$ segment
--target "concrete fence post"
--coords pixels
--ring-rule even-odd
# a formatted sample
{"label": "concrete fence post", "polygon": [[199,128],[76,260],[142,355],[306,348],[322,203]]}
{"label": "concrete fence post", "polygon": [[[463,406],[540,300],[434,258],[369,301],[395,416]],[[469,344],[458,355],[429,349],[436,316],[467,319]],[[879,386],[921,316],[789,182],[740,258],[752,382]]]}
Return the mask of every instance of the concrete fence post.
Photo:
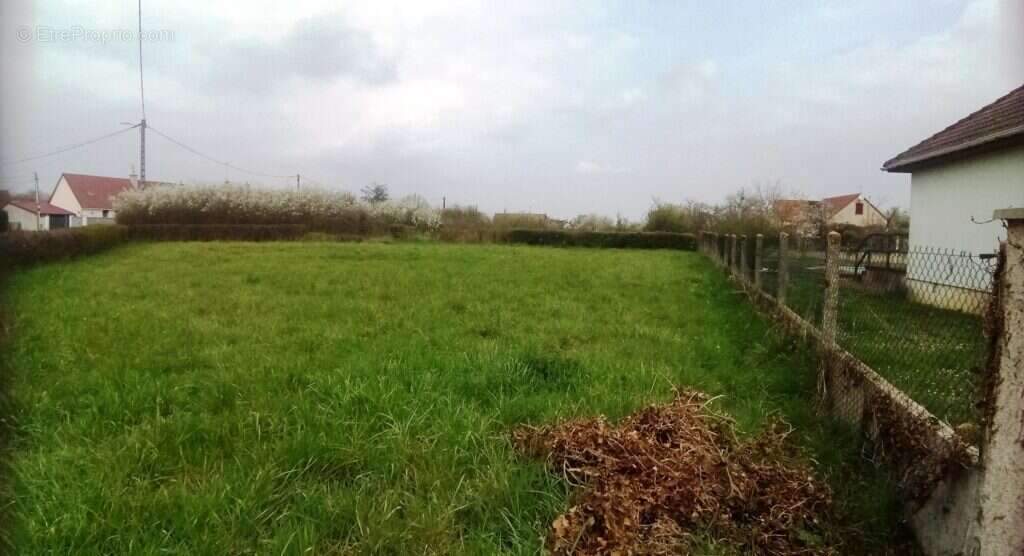
{"label": "concrete fence post", "polygon": [[738,258],[737,243],[737,236],[734,234],[730,234],[730,257],[729,266],[732,274],[736,276],[737,270],[737,262]]}
{"label": "concrete fence post", "polygon": [[740,250],[739,273],[740,278],[744,281],[748,281],[748,260],[749,262],[748,253],[748,246],[747,235],[740,235]]}
{"label": "concrete fence post", "polygon": [[787,233],[781,232],[779,235],[779,257],[777,282],[778,280],[776,298],[779,304],[784,306],[786,303],[786,295],[789,275],[788,270],[788,241],[789,237]]}
{"label": "concrete fence post", "polygon": [[825,271],[825,278],[826,286],[824,294],[821,331],[824,343],[827,349],[832,350],[836,342],[839,293],[839,248],[841,235],[837,232],[833,231],[827,235],[827,245]]}
{"label": "concrete fence post", "polygon": [[762,286],[763,247],[763,234],[757,234],[755,238],[754,257],[754,285],[756,289],[761,290]]}
{"label": "concrete fence post", "polygon": [[1001,281],[997,285],[1001,302],[997,318],[1001,318],[1001,336],[998,340],[999,356],[997,374],[992,380],[993,390],[989,396],[992,414],[982,451],[984,475],[981,491],[981,555],[1024,554],[1024,208],[996,210],[993,217],[1007,222],[1007,240],[1005,246],[1005,264]]}

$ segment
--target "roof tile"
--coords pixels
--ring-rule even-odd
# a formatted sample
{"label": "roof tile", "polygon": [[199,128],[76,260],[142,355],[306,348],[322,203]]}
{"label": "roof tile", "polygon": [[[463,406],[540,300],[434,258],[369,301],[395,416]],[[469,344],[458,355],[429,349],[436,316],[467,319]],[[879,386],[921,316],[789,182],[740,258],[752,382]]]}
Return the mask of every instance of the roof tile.
{"label": "roof tile", "polygon": [[1024,84],[1003,96],[903,152],[883,164],[883,169],[889,171],[906,171],[909,165],[936,159],[974,147],[1010,137],[1024,136]]}

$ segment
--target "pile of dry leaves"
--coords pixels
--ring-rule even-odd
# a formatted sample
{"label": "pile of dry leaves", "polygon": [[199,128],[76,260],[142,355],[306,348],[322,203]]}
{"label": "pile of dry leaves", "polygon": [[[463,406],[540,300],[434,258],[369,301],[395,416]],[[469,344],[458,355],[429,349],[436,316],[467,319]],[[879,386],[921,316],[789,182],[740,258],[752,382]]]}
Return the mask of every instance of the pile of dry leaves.
{"label": "pile of dry leaves", "polygon": [[574,506],[554,521],[546,546],[554,554],[676,554],[688,552],[697,535],[728,544],[745,553],[780,555],[832,553],[825,543],[824,519],[831,513],[831,494],[827,486],[817,480],[807,466],[793,461],[785,446],[786,428],[777,423],[753,439],[739,441],[729,420],[708,411],[708,396],[694,391],[681,391],[672,403],[642,409],[615,426],[601,418],[568,422],[552,427],[522,427],[513,432],[517,448],[527,456],[546,459],[549,467],[583,489]]}

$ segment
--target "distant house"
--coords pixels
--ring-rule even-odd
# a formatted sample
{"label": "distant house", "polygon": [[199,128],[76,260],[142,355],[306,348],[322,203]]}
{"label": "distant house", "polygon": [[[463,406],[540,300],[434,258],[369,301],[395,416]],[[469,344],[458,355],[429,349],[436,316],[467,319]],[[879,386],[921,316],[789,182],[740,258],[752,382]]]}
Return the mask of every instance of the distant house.
{"label": "distant house", "polygon": [[10,199],[3,207],[3,211],[7,214],[9,228],[13,230],[42,231],[69,227],[71,223],[71,212],[44,201],[37,202],[33,199],[23,198]]}
{"label": "distant house", "polygon": [[847,226],[866,227],[882,227],[886,225],[886,219],[877,207],[861,194],[855,193],[827,198],[820,200],[784,199],[775,202],[774,209],[779,225],[800,235],[811,236],[818,234],[822,225],[829,227]]}
{"label": "distant house", "polygon": [[118,194],[138,187],[138,182],[135,176],[120,178],[64,173],[59,179],[49,199],[49,204],[63,209],[73,214],[72,226],[112,223],[116,215],[113,206],[113,200]]}
{"label": "distant house", "polygon": [[822,200],[828,215],[828,224],[834,226],[881,227],[886,226],[886,218],[879,209],[861,194],[854,193],[840,196],[826,198]]}
{"label": "distant house", "polygon": [[1000,240],[1005,239],[1005,232],[1000,222],[989,222],[995,209],[1024,206],[1024,85],[1016,89],[885,162],[882,169],[886,172],[911,173],[910,246],[940,248],[977,255],[996,251]]}
{"label": "distant house", "polygon": [[[997,251],[999,244],[1006,236],[1001,223],[992,221],[993,210],[1024,206],[1024,86],[1021,86],[885,162],[882,169],[891,172],[911,174],[911,217],[909,241],[911,257],[908,261],[906,284],[913,297],[922,302],[943,305],[960,298],[964,289],[987,292],[991,279],[984,257]],[[922,264],[915,264],[914,253],[926,253],[918,256]],[[935,267],[944,269],[941,275],[933,271]]]}

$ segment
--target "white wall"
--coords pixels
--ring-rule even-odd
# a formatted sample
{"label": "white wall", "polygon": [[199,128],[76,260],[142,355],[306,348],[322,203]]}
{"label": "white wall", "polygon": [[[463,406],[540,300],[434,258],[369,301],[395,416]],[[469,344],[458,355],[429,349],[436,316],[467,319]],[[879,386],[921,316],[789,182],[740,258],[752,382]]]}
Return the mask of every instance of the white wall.
{"label": "white wall", "polygon": [[[11,229],[18,229],[26,231],[35,231],[37,224],[35,214],[14,205],[9,204],[2,209],[8,214],[8,219]],[[42,230],[48,230],[49,219],[44,215],[39,218],[39,228]]]}
{"label": "white wall", "polygon": [[910,247],[935,247],[967,252],[974,254],[991,253],[998,249],[998,242],[1006,237],[1001,221],[978,225],[971,221],[971,217],[980,222],[991,220],[994,209],[1024,206],[1024,145],[960,160],[914,172],[911,180]]}
{"label": "white wall", "polygon": [[62,175],[57,184],[50,198],[50,203],[53,205],[73,213],[78,216],[82,216],[82,207],[68,185],[64,176]]}
{"label": "white wall", "polygon": [[[864,227],[873,226],[883,226],[886,224],[884,216],[876,210],[874,206],[869,203],[860,196],[858,199],[848,204],[830,218],[830,224],[846,224]],[[863,212],[860,216],[856,214],[856,207],[857,203],[863,203]]]}

